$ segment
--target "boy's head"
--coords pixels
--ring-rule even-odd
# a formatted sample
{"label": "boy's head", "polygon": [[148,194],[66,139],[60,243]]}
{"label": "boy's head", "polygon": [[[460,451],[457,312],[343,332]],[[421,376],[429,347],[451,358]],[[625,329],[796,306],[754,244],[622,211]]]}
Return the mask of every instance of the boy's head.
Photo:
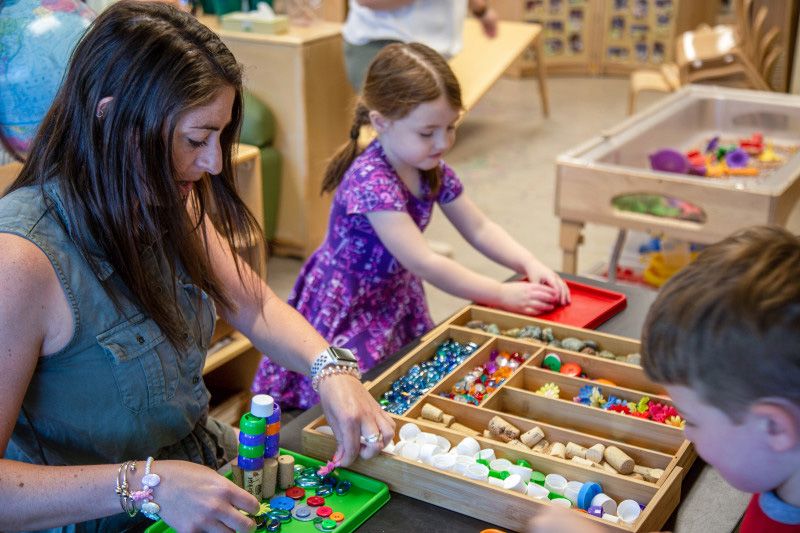
{"label": "boy's head", "polygon": [[695,261],[673,277],[663,288],[649,312],[643,332],[643,368],[650,378],[665,385],[677,407],[686,420],[686,436],[695,443],[698,453],[718,470],[735,487],[748,492],[762,492],[780,487],[792,476],[800,475],[800,238],[778,227],[756,227],[740,231],[704,250]]}

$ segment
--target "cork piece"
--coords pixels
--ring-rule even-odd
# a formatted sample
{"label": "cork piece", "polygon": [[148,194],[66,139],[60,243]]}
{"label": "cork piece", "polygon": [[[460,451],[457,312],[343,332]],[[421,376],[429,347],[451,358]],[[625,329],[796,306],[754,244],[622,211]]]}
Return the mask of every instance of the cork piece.
{"label": "cork piece", "polygon": [[519,440],[529,447],[533,447],[544,438],[544,433],[540,427],[536,426],[528,431],[522,434],[519,438]]}
{"label": "cork piece", "polygon": [[488,429],[495,435],[504,441],[507,442],[514,439],[518,439],[520,435],[521,431],[509,422],[499,416],[495,416],[488,422]]}
{"label": "cork piece", "polygon": [[231,466],[233,481],[238,487],[243,487],[243,471],[239,466],[232,462]]}
{"label": "cork piece", "polygon": [[645,479],[646,478],[642,475],[638,473],[634,472],[634,473],[628,475],[628,477],[635,479],[644,481]]}
{"label": "cork piece", "polygon": [[620,473],[625,475],[633,473],[635,462],[626,453],[614,446],[609,446],[605,449],[604,456],[607,462],[616,470]]}
{"label": "cork piece", "polygon": [[650,475],[645,475],[645,479],[650,482],[654,483],[659,481],[664,474],[664,470],[656,468],[652,468],[650,471]]}
{"label": "cork piece", "polygon": [[443,426],[443,424],[439,422],[435,422],[425,418],[421,416],[419,416],[415,419],[418,420],[423,421],[429,424],[433,424],[439,426]]}
{"label": "cork piece", "polygon": [[498,441],[499,439],[490,432],[489,430],[485,429],[483,432],[482,436],[489,439]]}
{"label": "cork piece", "polygon": [[605,449],[605,445],[598,443],[586,450],[585,454],[585,458],[596,463],[600,463],[602,462]]}
{"label": "cork piece", "polygon": [[645,466],[638,465],[634,465],[633,471],[641,475],[646,477],[646,476],[650,475],[650,468]]}
{"label": "cork piece", "polygon": [[559,457],[563,459],[565,458],[566,448],[564,444],[559,442],[554,442],[549,452],[549,455]]}
{"label": "cork piece", "polygon": [[530,451],[530,448],[521,441],[517,439],[513,439],[507,442],[508,445],[522,449],[526,451]]}
{"label": "cork piece", "polygon": [[549,441],[545,440],[547,439],[541,439],[532,449],[533,451],[541,453],[546,453],[546,451],[550,445]]}
{"label": "cork piece", "polygon": [[571,461],[583,466],[590,467],[592,467],[596,464],[591,461],[576,455],[571,457]]}
{"label": "cork piece", "polygon": [[442,422],[443,416],[443,411],[437,407],[429,403],[422,405],[421,416],[425,419],[436,422]]}
{"label": "cork piece", "polygon": [[449,427],[454,422],[455,418],[453,415],[446,414],[442,414],[442,423],[446,426],[444,427]]}
{"label": "cork piece", "polygon": [[585,460],[586,450],[587,449],[573,442],[568,442],[565,447],[566,457],[567,459],[571,459],[574,457],[578,457]]}
{"label": "cork piece", "polygon": [[262,498],[265,499],[270,498],[275,495],[277,486],[278,476],[278,461],[273,458],[267,458],[264,460],[262,484]]}
{"label": "cork piece", "polygon": [[610,473],[618,474],[618,473],[611,465],[604,461],[599,465],[603,468],[602,469]]}
{"label": "cork piece", "polygon": [[278,465],[279,469],[278,476],[278,485],[281,490],[285,490],[294,484],[294,466],[295,462],[294,457],[287,455],[279,455],[278,460]]}
{"label": "cork piece", "polygon": [[477,436],[481,434],[473,429],[458,423],[454,422],[450,425],[450,429],[471,436]]}

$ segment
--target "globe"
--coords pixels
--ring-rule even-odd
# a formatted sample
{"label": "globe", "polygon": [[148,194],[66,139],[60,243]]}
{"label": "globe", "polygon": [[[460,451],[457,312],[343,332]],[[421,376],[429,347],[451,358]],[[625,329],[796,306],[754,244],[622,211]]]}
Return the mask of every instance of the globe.
{"label": "globe", "polygon": [[28,150],[39,125],[50,106],[60,85],[73,49],[95,15],[86,5],[77,0],[0,0],[0,95],[0,135],[6,146],[19,155],[24,155]]}

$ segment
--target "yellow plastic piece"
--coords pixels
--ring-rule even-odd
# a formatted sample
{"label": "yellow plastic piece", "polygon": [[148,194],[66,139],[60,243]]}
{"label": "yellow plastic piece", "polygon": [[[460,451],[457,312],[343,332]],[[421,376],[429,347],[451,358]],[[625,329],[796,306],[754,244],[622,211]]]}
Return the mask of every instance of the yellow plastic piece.
{"label": "yellow plastic piece", "polygon": [[758,160],[765,163],[779,163],[783,161],[783,158],[776,153],[771,145],[767,145],[763,152],[759,155]]}

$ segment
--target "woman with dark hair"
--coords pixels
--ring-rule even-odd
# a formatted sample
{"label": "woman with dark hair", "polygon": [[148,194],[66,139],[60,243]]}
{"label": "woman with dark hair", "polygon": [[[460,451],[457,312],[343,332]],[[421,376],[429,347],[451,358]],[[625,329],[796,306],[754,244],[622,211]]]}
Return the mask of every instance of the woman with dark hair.
{"label": "woman with dark hair", "polygon": [[262,231],[235,191],[231,158],[242,117],[241,67],[218,37],[187,14],[161,3],[116,3],[97,18],[74,52],[63,85],[43,122],[20,176],[0,202],[0,450],[0,530],[115,531],[141,527],[142,517],[163,518],[178,530],[246,531],[255,525],[242,511],[255,513],[259,501],[214,471],[236,456],[236,430],[208,416],[209,394],[202,381],[203,366],[217,312],[252,340],[255,346],[289,368],[311,374],[340,446],[335,456],[344,464],[375,455],[393,435],[394,424],[359,383],[357,366],[346,351],[331,348],[297,312],[279,300],[235,250],[242,245],[263,245]]}

